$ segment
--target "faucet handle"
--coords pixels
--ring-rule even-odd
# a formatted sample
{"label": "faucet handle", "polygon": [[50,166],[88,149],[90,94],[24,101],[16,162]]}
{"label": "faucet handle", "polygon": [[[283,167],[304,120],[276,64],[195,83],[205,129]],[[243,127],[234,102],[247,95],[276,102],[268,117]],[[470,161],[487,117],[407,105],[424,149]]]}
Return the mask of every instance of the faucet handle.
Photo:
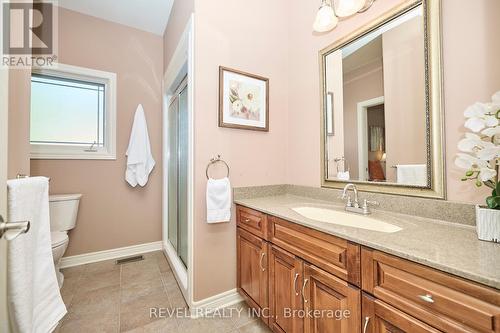
{"label": "faucet handle", "polygon": [[380,203],[376,201],[372,201],[365,199],[364,198],[363,204],[363,208],[367,208],[370,206],[368,205],[376,206],[380,206]]}

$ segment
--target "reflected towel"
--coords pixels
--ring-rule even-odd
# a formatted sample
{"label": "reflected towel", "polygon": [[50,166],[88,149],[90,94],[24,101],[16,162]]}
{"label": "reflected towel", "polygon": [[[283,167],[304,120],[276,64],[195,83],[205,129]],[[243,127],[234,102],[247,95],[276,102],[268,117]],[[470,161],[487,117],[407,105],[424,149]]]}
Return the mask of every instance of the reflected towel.
{"label": "reflected towel", "polygon": [[8,188],[8,212],[10,221],[31,221],[29,231],[8,242],[8,289],[7,293],[10,319],[14,327],[15,332],[27,333],[38,332],[44,333],[52,331],[67,312],[60,293],[53,260],[50,235],[48,184],[48,178],[42,177],[33,177],[23,179],[9,180],[7,184]]}
{"label": "reflected towel", "polygon": [[229,179],[226,177],[221,179],[215,179],[209,178],[207,184],[206,196],[207,212],[207,223],[229,222],[231,218],[231,187]]}
{"label": "reflected towel", "polygon": [[397,173],[397,183],[402,184],[421,186],[427,186],[427,168],[425,164],[414,164],[412,165],[396,165]]}
{"label": "reflected towel", "polygon": [[155,161],[152,155],[146,119],[142,105],[139,104],[134,117],[134,121],[130,137],[129,144],[126,154],[127,157],[126,180],[133,188],[137,185],[144,186],[147,184],[149,176],[155,165]]}

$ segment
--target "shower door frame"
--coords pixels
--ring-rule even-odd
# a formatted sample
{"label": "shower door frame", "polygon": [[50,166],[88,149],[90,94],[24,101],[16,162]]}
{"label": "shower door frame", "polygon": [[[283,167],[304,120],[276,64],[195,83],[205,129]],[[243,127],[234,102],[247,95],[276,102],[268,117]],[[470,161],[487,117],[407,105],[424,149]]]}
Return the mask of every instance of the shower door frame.
{"label": "shower door frame", "polygon": [[[194,204],[194,14],[192,14],[188,22],[177,46],[164,74],[162,91],[163,95],[163,193],[162,204],[163,208],[162,227],[162,236],[163,250],[172,268],[175,277],[188,306],[192,308],[193,302],[193,238]],[[187,76],[187,101],[188,123],[188,162],[187,193],[188,199],[187,205],[188,209],[187,216],[187,269],[168,239],[168,186],[169,148],[168,139],[169,135],[168,130],[168,112],[171,101],[181,83]]]}

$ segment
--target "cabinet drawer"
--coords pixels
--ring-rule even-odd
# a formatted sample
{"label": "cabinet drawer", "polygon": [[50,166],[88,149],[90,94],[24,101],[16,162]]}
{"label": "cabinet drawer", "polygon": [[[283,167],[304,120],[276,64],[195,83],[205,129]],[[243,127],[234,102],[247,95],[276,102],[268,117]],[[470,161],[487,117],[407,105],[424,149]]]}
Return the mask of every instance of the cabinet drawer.
{"label": "cabinet drawer", "polygon": [[253,234],[266,240],[268,239],[267,234],[267,216],[261,212],[257,211],[241,206],[237,206],[236,209],[237,226]]}
{"label": "cabinet drawer", "polygon": [[388,305],[383,302],[363,293],[362,300],[363,333],[382,333],[387,332],[410,333],[439,333],[441,332],[404,313]]}
{"label": "cabinet drawer", "polygon": [[340,278],[358,286],[360,285],[360,246],[330,235],[274,217],[269,216],[270,230],[269,236],[272,243],[298,256],[332,274]]}
{"label": "cabinet drawer", "polygon": [[379,252],[362,248],[362,288],[376,297],[433,326],[446,332],[500,332],[500,291],[488,288],[438,271],[430,268]]}

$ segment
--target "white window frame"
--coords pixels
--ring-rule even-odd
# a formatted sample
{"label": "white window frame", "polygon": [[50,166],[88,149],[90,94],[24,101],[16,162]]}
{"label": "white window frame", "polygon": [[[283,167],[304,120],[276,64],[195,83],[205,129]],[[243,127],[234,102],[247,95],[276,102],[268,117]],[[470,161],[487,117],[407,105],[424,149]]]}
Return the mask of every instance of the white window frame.
{"label": "white window frame", "polygon": [[89,147],[78,145],[48,144],[30,143],[30,159],[91,159],[116,160],[116,74],[114,73],[59,63],[50,68],[45,67],[41,68],[32,68],[32,73],[76,80],[99,83],[105,85],[105,124],[104,128],[105,138],[105,147],[93,147],[91,152]]}

